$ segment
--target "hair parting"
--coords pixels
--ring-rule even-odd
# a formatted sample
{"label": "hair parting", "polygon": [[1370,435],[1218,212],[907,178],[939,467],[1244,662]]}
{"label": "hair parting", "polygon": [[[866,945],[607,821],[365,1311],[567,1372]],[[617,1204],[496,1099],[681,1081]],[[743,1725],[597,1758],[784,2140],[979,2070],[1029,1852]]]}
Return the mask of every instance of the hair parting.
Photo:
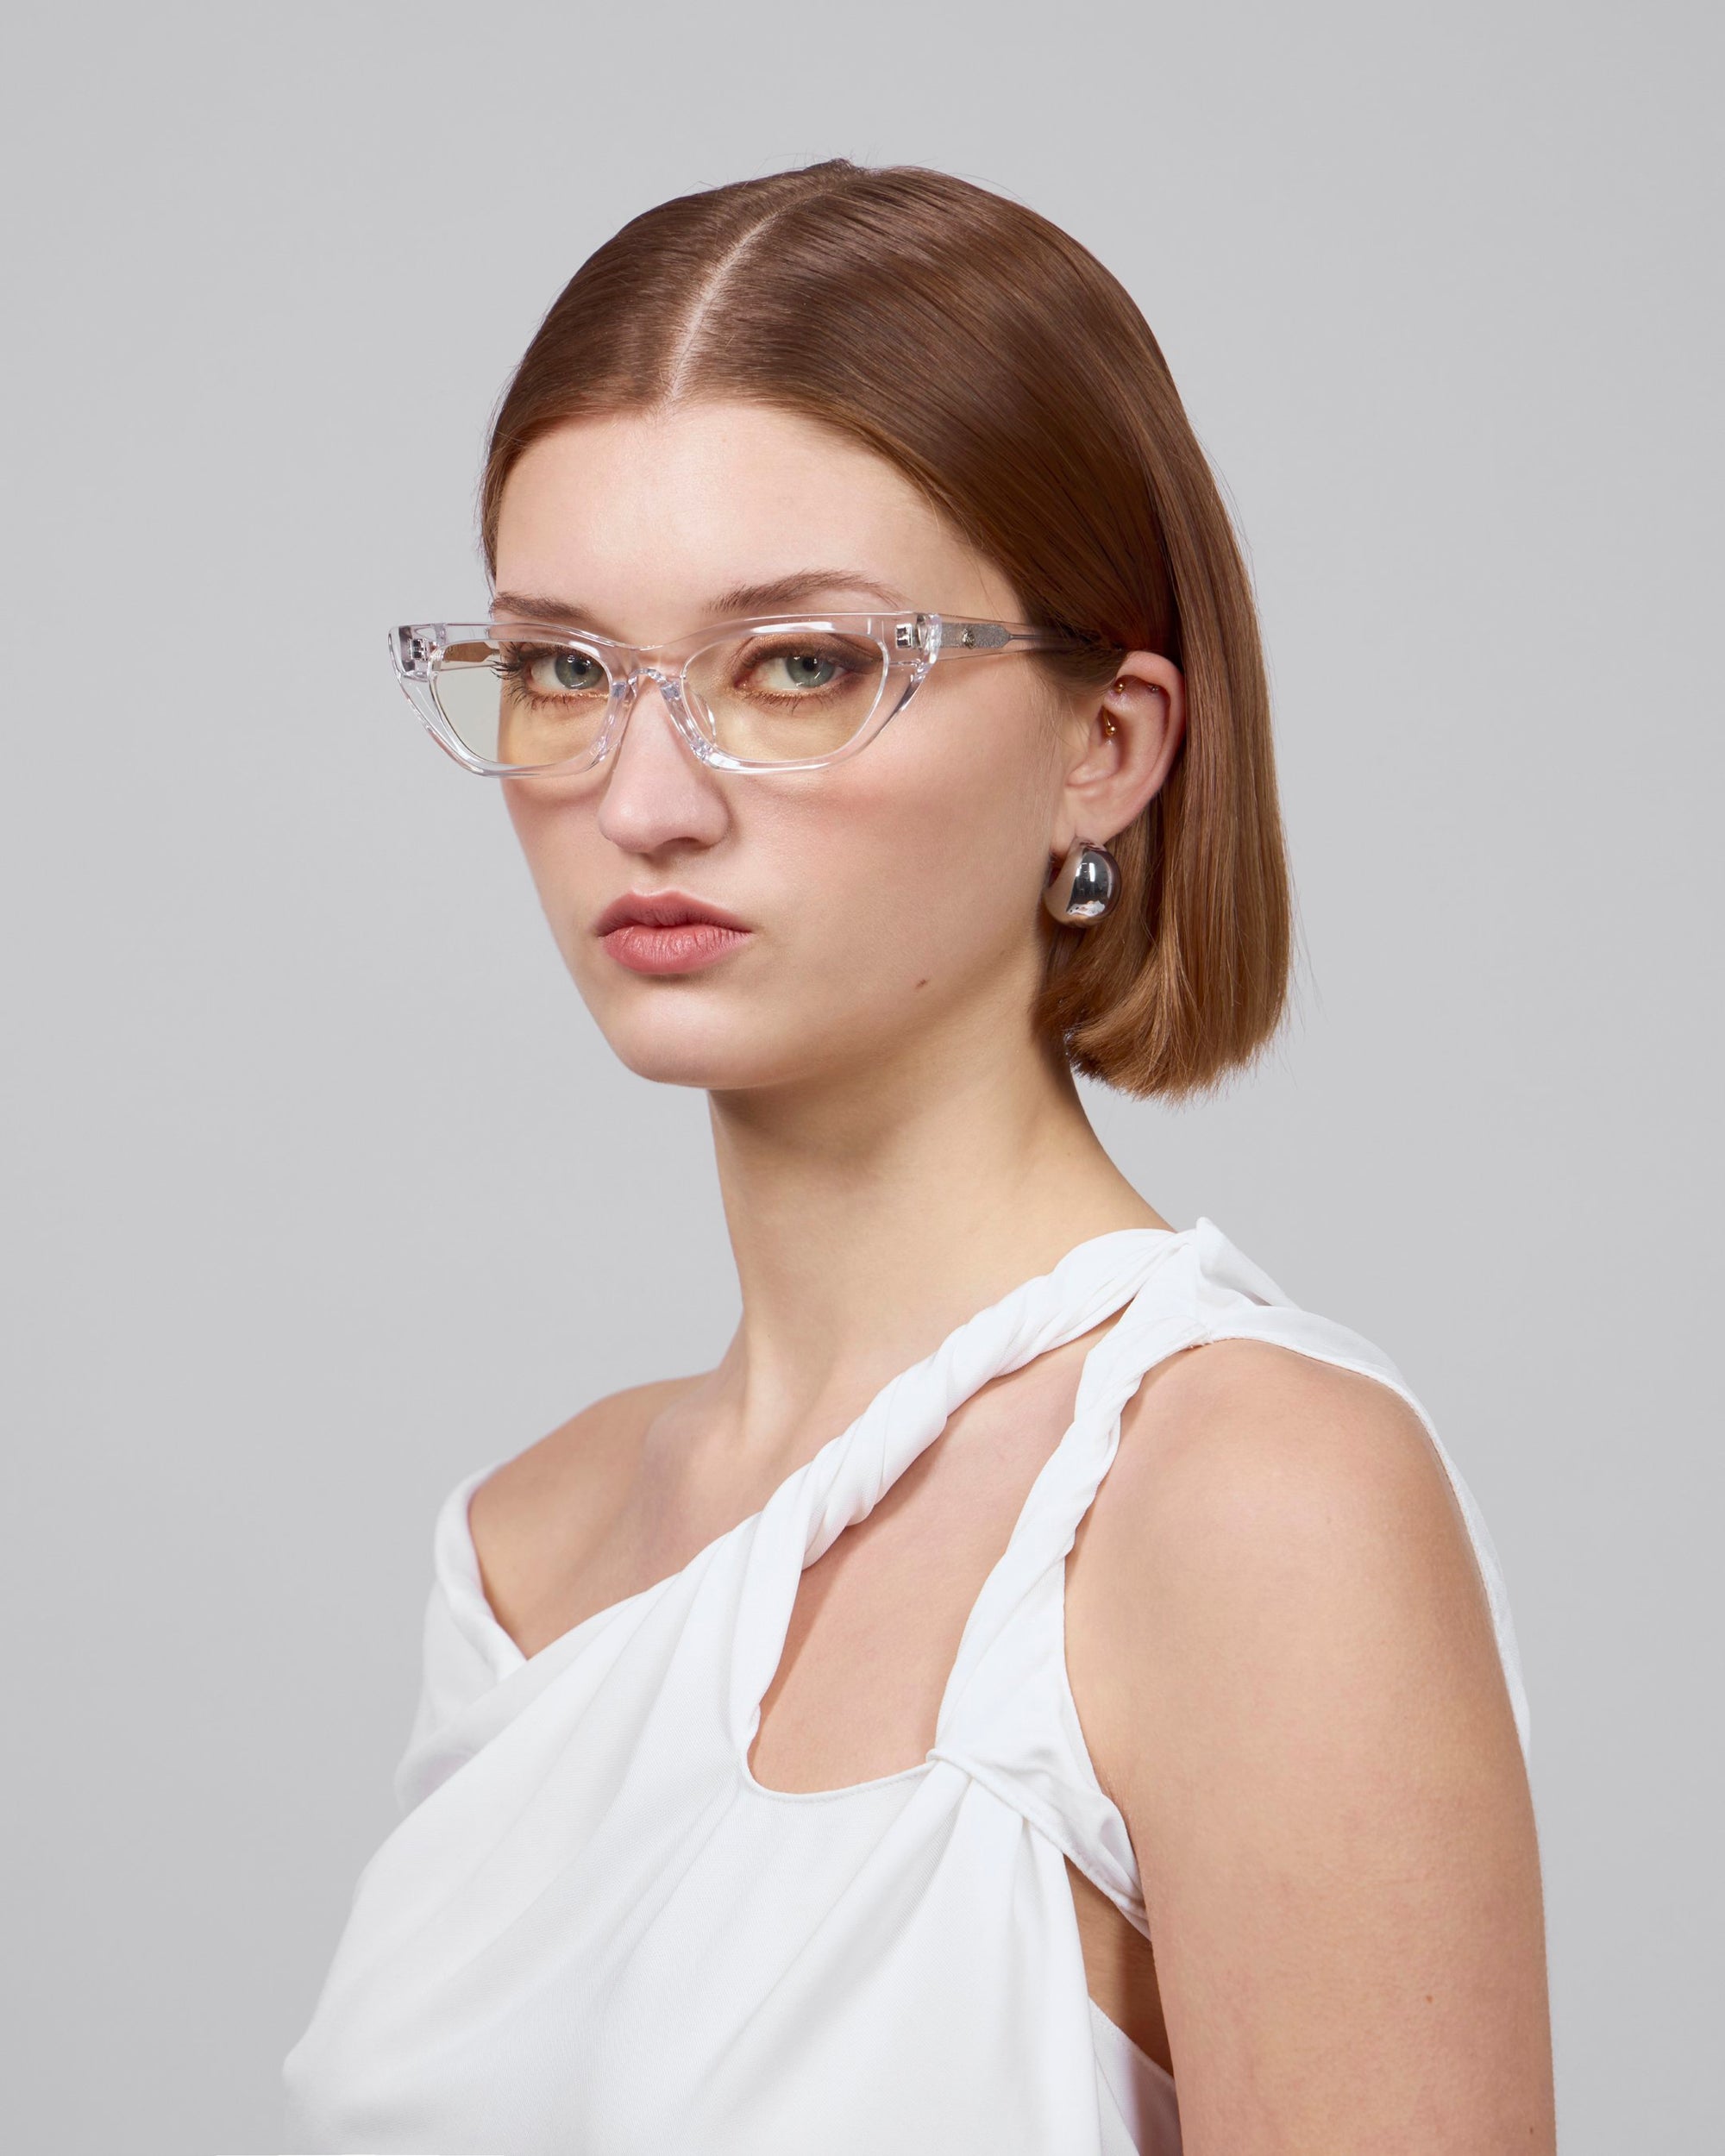
{"label": "hair parting", "polygon": [[1122,902],[1092,928],[1055,925],[1033,1022],[1081,1073],[1127,1094],[1179,1099],[1210,1087],[1253,1058],[1274,1035],[1288,1004],[1292,910],[1273,759],[1267,681],[1250,580],[1225,504],[1148,323],[1122,285],[1070,236],[1027,208],[950,175],[913,166],[869,168],[839,159],[674,199],[638,216],[588,258],[550,308],[499,403],[482,475],[480,521],[486,567],[493,570],[499,507],[511,470],[532,442],[567,422],[695,398],[753,400],[826,423],[893,462],[1011,580],[1025,620],[1074,634],[1077,647],[1038,661],[1071,682],[1102,686],[1129,649],[1160,652],[1183,670],[1187,732],[1170,775],[1135,824],[1108,840],[1124,874]]}

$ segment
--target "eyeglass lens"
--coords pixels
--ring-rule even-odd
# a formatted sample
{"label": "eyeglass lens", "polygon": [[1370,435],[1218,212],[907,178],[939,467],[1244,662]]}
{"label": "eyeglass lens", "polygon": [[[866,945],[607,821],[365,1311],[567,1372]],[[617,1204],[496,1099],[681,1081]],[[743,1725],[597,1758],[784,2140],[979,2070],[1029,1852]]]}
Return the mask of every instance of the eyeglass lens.
{"label": "eyeglass lens", "polygon": [[[685,705],[692,718],[722,752],[747,762],[792,762],[833,754],[855,738],[880,702],[891,659],[886,645],[873,638],[825,627],[800,626],[778,631],[750,631],[707,646],[689,659],[684,676]],[[432,677],[438,706],[462,745],[487,762],[522,767],[569,763],[592,756],[604,730],[613,678],[599,648],[499,636],[490,639],[456,642],[445,648]]]}

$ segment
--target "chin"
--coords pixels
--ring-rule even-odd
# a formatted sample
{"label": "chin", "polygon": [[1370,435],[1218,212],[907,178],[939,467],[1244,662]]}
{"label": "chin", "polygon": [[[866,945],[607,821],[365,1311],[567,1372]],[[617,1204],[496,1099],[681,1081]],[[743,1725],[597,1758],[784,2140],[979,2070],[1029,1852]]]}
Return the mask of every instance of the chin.
{"label": "chin", "polygon": [[776,1037],[760,1024],[758,1009],[746,1019],[728,1020],[718,1013],[671,1010],[656,1012],[650,1018],[601,1026],[618,1060],[634,1075],[654,1082],[716,1091],[738,1091],[786,1083],[810,1075],[813,1067],[806,1040],[799,1041],[794,1028],[787,1037]]}

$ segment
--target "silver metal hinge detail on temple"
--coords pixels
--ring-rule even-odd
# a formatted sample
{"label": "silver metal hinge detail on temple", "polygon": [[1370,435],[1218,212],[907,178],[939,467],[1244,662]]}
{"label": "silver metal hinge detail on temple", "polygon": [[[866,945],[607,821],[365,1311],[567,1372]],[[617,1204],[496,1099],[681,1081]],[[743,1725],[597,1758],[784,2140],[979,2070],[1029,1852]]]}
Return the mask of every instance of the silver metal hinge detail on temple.
{"label": "silver metal hinge detail on temple", "polygon": [[429,679],[434,660],[440,655],[441,637],[436,630],[422,633],[407,627],[397,631],[397,644],[400,667],[405,676],[418,680]]}

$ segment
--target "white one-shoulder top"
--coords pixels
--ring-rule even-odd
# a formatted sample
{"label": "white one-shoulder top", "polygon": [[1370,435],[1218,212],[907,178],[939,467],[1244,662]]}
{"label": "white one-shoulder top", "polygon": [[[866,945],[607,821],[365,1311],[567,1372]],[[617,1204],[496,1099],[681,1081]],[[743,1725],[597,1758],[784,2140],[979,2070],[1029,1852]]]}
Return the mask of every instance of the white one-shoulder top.
{"label": "white one-shoulder top", "polygon": [[[451,1490],[436,1520],[420,1706],[394,1784],[404,1816],[365,1868],[310,2025],[284,2064],[288,2150],[386,2156],[1174,2156],[1181,2143],[1174,2082],[1089,2000],[1066,1858],[1146,1933],[1138,1870],[1122,1816],[1098,1783],[1067,1678],[1063,1631],[1064,1557],[1118,1446],[1121,1411],[1151,1368],[1186,1346],[1234,1337],[1268,1341],[1378,1379],[1414,1407],[1450,1476],[1476,1549],[1521,1741],[1527,1720],[1505,1588],[1479,1511],[1395,1366],[1364,1338],[1296,1307],[1207,1219],[1189,1230],[1105,1232],[960,1325],[741,1521],[670,1576],[593,1615],[525,1659],[487,1607],[467,1526],[467,1501],[495,1460]],[[827,1793],[777,1793],[755,1782],[747,1760],[784,1644],[800,1573],[871,1508],[980,1386],[1100,1325],[1122,1313],[1087,1355],[1070,1424],[1030,1489],[1008,1545],[971,1608],[925,1759],[907,1770]]]}

